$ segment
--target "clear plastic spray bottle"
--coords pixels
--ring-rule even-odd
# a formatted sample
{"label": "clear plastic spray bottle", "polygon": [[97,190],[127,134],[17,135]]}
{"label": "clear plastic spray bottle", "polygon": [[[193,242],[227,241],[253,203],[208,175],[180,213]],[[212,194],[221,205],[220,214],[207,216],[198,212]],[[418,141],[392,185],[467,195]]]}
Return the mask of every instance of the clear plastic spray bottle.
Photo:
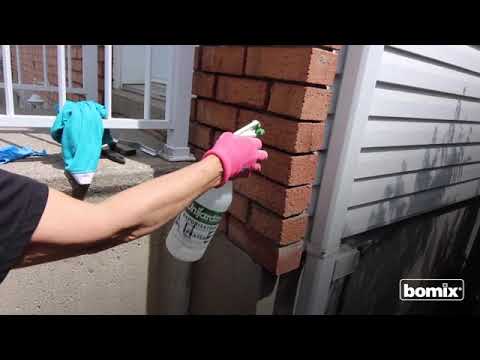
{"label": "clear plastic spray bottle", "polygon": [[[171,255],[182,261],[189,262],[194,262],[200,260],[203,256],[217,230],[225,212],[229,209],[232,201],[233,191],[232,181],[228,181],[224,186],[210,190],[195,200],[188,208],[178,215],[166,239],[166,246]],[[257,137],[262,136],[264,132],[259,121],[256,120],[235,132],[235,135]]]}

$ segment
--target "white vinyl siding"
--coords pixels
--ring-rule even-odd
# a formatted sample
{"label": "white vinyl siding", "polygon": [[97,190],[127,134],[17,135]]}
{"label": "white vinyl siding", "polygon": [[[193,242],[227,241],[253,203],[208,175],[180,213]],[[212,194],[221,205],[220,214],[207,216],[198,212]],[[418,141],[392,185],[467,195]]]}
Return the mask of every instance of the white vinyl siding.
{"label": "white vinyl siding", "polygon": [[379,72],[368,123],[362,138],[362,147],[354,180],[343,236],[352,235],[477,196],[480,190],[480,50],[474,46],[394,45],[385,47]]}

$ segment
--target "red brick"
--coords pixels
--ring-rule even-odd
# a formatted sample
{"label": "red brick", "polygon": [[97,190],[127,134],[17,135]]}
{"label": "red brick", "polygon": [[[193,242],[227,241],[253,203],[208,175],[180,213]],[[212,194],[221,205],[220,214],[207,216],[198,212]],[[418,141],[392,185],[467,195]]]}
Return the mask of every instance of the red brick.
{"label": "red brick", "polygon": [[74,101],[78,101],[82,100],[82,97],[78,94],[68,94],[67,99]]}
{"label": "red brick", "polygon": [[216,142],[223,132],[224,131],[215,130],[214,132],[214,136],[212,142],[212,146],[215,142],[216,144]]}
{"label": "red brick", "polygon": [[191,102],[191,108],[190,117],[190,121],[195,121],[197,117],[197,111],[196,113],[197,105],[197,99],[192,99]]}
{"label": "red brick", "polygon": [[83,81],[82,73],[76,72],[72,72],[72,81],[78,82],[82,83]]}
{"label": "red brick", "polygon": [[259,120],[265,130],[265,134],[261,139],[264,144],[293,153],[304,153],[313,151],[321,148],[325,146],[323,143],[324,123],[315,123],[301,122],[285,119],[277,116],[267,115],[245,110],[240,110],[237,127],[243,126],[249,123],[253,120]]}
{"label": "red brick", "polygon": [[243,222],[247,222],[249,206],[249,202],[247,198],[239,194],[234,192],[233,197],[232,203],[229,209],[229,213],[230,213],[238,219],[242,221]]}
{"label": "red brick", "polygon": [[[74,83],[81,83],[83,80],[82,72],[76,71],[72,71],[72,87]],[[67,73],[67,77],[68,79],[68,75]],[[75,81],[73,80],[74,78],[75,80]]]}
{"label": "red brick", "polygon": [[48,80],[50,85],[54,86],[58,85],[57,78],[55,74],[50,74],[49,72],[48,76]]}
{"label": "red brick", "polygon": [[265,148],[269,155],[268,159],[262,162],[262,175],[288,186],[292,186],[308,184],[312,183],[315,177],[317,162],[317,156],[313,154],[303,155],[292,155],[270,148]]}
{"label": "red brick", "polygon": [[227,233],[228,229],[228,220],[229,216],[228,213],[225,213],[220,223],[217,231],[225,233]]}
{"label": "red brick", "polygon": [[323,125],[320,127],[316,126],[317,124],[312,123],[311,126],[311,135],[312,141],[311,148],[313,151],[318,150],[325,150],[327,147],[327,143],[326,139],[325,128]]}
{"label": "red brick", "polygon": [[215,76],[213,75],[201,72],[194,72],[193,77],[192,92],[196,95],[203,97],[207,97],[211,98],[214,96],[215,84]]}
{"label": "red brick", "polygon": [[72,71],[77,71],[81,72],[82,70],[82,60],[72,59]]}
{"label": "red brick", "polygon": [[323,89],[280,83],[275,83],[272,87],[270,100],[268,110],[277,113],[286,115],[297,118],[301,120],[324,121],[327,116],[332,96],[330,91]]}
{"label": "red brick", "polygon": [[322,46],[337,50],[340,50],[341,49],[343,45],[322,45]]}
{"label": "red brick", "polygon": [[332,52],[316,48],[308,47],[249,47],[246,65],[246,74],[251,76],[264,77],[285,80],[327,85],[332,85],[335,77],[337,58],[337,54]]}
{"label": "red brick", "polygon": [[233,244],[234,244],[244,251],[258,264],[270,272],[276,275],[281,275],[297,269],[300,265],[304,246],[302,241],[285,246],[280,247],[253,230],[249,230],[239,221],[231,215],[228,220],[228,235]]}
{"label": "red brick", "polygon": [[47,51],[47,55],[50,56],[55,55],[56,57],[56,54],[57,46],[55,45],[46,45]]}
{"label": "red brick", "polygon": [[281,216],[287,217],[301,213],[308,207],[312,190],[310,185],[288,188],[274,182],[260,175],[254,174],[247,178],[237,179],[234,183],[234,190],[257,202],[266,208],[271,210]]}
{"label": "red brick", "polygon": [[196,71],[200,69],[201,52],[202,48],[200,46],[196,46],[194,49],[194,70]]}
{"label": "red brick", "polygon": [[228,131],[234,131],[236,128],[236,121],[238,113],[238,109],[232,106],[222,104],[212,101],[204,100],[199,98],[197,108],[197,121],[220,129]]}
{"label": "red brick", "polygon": [[71,53],[72,59],[82,59],[82,48],[79,46],[72,46],[71,51]]}
{"label": "red brick", "polygon": [[236,104],[258,108],[264,108],[268,89],[267,82],[263,81],[241,78],[236,78],[223,76],[219,76],[217,86],[216,98],[223,102]]}
{"label": "red brick", "polygon": [[287,218],[280,217],[272,212],[261,207],[254,203],[252,206],[252,211],[249,220],[249,226],[256,231],[260,233],[264,236],[274,241],[283,245],[303,240],[306,232],[308,221],[308,214],[302,214]]}
{"label": "red brick", "polygon": [[213,130],[210,128],[194,122],[191,122],[190,125],[189,137],[189,141],[196,146],[206,150],[210,147],[210,143],[212,138]]}
{"label": "red brick", "polygon": [[205,150],[203,150],[195,146],[192,146],[191,144],[190,148],[192,153],[195,157],[197,161],[201,160],[205,152]]}
{"label": "red brick", "polygon": [[245,48],[238,46],[206,46],[202,48],[201,63],[201,67],[203,71],[214,72],[219,73],[239,75],[243,75],[243,68],[245,53]]}

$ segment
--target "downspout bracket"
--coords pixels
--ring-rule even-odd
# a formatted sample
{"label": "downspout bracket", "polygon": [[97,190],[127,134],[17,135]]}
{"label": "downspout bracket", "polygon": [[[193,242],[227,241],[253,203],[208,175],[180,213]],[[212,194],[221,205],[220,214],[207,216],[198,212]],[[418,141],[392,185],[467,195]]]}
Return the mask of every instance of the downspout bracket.
{"label": "downspout bracket", "polygon": [[357,249],[345,244],[341,244],[338,250],[334,252],[330,253],[325,252],[315,248],[315,246],[310,243],[307,246],[306,251],[310,257],[311,256],[325,260],[328,258],[334,258],[335,262],[334,268],[334,272],[332,277],[332,281],[342,278],[349,275],[355,271],[355,269],[359,262],[359,257],[360,253]]}
{"label": "downspout bracket", "polygon": [[356,249],[344,244],[342,244],[339,250],[336,254],[336,258],[333,276],[332,281],[345,277],[349,275],[354,272],[359,262],[360,252]]}

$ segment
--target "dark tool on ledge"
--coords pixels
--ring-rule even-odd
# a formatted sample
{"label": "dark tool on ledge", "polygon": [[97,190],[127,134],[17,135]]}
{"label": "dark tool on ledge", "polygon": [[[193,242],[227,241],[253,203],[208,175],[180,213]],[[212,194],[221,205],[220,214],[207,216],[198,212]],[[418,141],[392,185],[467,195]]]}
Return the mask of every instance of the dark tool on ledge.
{"label": "dark tool on ledge", "polygon": [[117,139],[116,144],[118,147],[119,145],[132,149],[138,150],[148,155],[153,157],[157,157],[158,155],[158,150],[152,148],[145,145],[141,143],[136,142],[122,139]]}
{"label": "dark tool on ledge", "polygon": [[125,164],[125,157],[111,149],[112,148],[108,145],[103,145],[102,148],[101,157],[104,158],[108,159],[114,162],[121,164]]}
{"label": "dark tool on ledge", "polygon": [[118,140],[113,137],[109,129],[105,129],[104,134],[102,140],[103,145],[101,149],[101,157],[123,165],[126,163],[125,156],[131,156],[136,155],[136,149],[132,147],[127,144],[120,144]]}
{"label": "dark tool on ledge", "polygon": [[111,144],[110,147],[111,150],[116,152],[124,156],[132,156],[136,155],[136,149],[129,146],[125,144],[123,144],[116,142],[118,143]]}
{"label": "dark tool on ledge", "polygon": [[119,164],[125,164],[125,156],[131,156],[136,155],[136,149],[130,147],[126,145],[117,143],[107,144],[102,146],[101,156]]}

